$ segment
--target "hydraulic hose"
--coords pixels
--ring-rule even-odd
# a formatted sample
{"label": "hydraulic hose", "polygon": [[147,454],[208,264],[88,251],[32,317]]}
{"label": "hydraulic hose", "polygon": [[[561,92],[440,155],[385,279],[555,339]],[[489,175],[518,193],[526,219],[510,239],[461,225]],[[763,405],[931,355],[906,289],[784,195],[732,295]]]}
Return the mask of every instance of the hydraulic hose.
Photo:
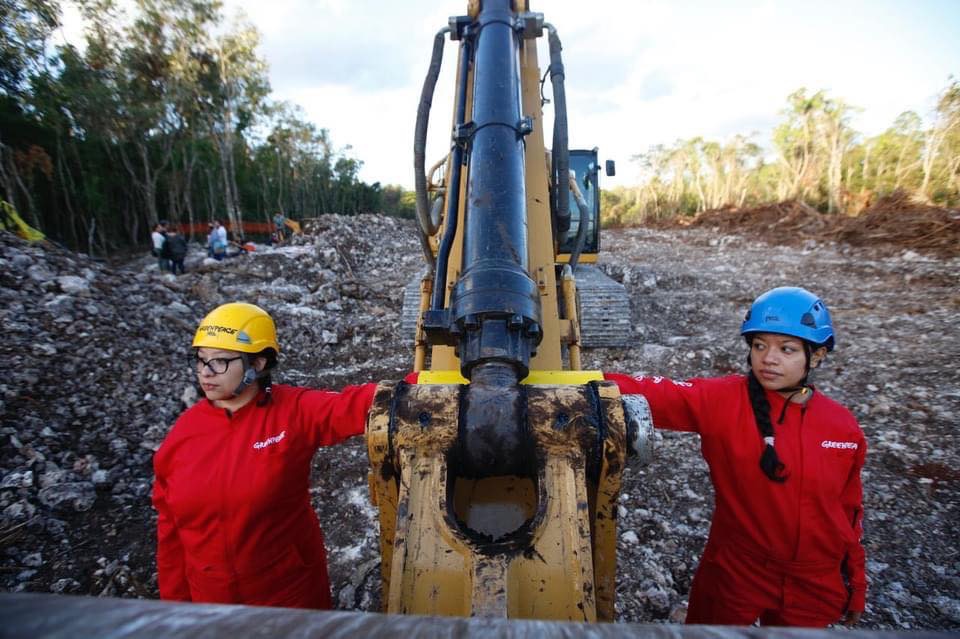
{"label": "hydraulic hose", "polygon": [[420,229],[420,240],[426,261],[431,271],[436,269],[428,238],[436,233],[437,229],[431,220],[427,197],[427,181],[425,169],[426,142],[430,112],[435,88],[441,67],[445,37],[450,31],[450,27],[443,27],[435,36],[430,65],[423,86],[417,113],[414,144],[415,190],[416,198],[416,211]]}
{"label": "hydraulic hose", "polygon": [[580,215],[577,233],[569,261],[571,271],[575,270],[577,264],[585,243],[587,228],[587,222],[590,217],[590,211],[576,181],[575,175],[572,171],[569,180],[570,189],[574,196]]}
{"label": "hydraulic hose", "polygon": [[561,54],[562,46],[555,27],[551,24],[545,23],[548,33],[550,64],[549,70],[551,78],[555,108],[552,149],[552,181],[553,187],[552,210],[561,243],[570,227],[569,199],[566,186],[569,164],[567,107],[566,106],[564,78],[565,73]]}
{"label": "hydraulic hose", "polygon": [[[447,205],[445,230],[438,250],[431,304],[431,310],[442,310],[444,306],[449,255],[457,229],[460,186],[463,161],[463,146],[459,143],[455,143],[452,155],[451,178],[447,190]],[[457,88],[458,92],[455,119],[455,130],[464,124],[466,111],[467,81],[471,62],[472,50],[469,38],[461,39],[459,58],[460,64],[458,71]]]}

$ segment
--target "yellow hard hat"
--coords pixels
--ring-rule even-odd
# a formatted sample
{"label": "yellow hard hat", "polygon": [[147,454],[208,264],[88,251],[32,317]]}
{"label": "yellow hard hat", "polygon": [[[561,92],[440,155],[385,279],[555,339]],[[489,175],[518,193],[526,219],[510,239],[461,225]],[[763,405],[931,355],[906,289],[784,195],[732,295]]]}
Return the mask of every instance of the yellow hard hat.
{"label": "yellow hard hat", "polygon": [[258,306],[247,303],[235,302],[221,305],[209,313],[201,322],[195,334],[192,346],[196,348],[211,348],[251,353],[258,353],[267,348],[273,348],[278,354],[280,350],[277,340],[275,324],[269,314]]}

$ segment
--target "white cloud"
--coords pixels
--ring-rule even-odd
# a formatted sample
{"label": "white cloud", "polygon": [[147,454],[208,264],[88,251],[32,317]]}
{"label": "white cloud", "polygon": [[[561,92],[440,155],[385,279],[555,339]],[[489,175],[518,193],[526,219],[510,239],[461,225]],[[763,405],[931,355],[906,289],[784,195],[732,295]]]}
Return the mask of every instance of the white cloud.
{"label": "white cloud", "polygon": [[373,95],[344,85],[331,85],[297,90],[284,97],[303,106],[309,119],[330,130],[332,141],[336,147],[350,146],[349,155],[362,161],[361,177],[369,182],[401,183],[412,189],[413,161],[413,126],[391,125],[395,121],[414,122],[417,94],[408,87],[381,91]]}
{"label": "white cloud", "polygon": [[[638,175],[628,158],[652,145],[700,135],[716,139],[759,130],[757,141],[766,144],[788,94],[801,87],[820,89],[863,109],[853,124],[867,135],[884,130],[902,110],[912,109],[927,117],[936,93],[946,86],[950,73],[960,73],[959,3],[938,1],[852,0],[841,3],[818,0],[791,3],[762,0],[648,2],[614,0],[594,5],[570,2],[533,3],[558,30],[563,43],[572,147],[600,147],[602,157],[619,161],[619,176],[604,184],[631,184]],[[269,63],[275,97],[299,103],[318,127],[327,128],[336,146],[352,145],[354,157],[363,161],[362,179],[412,186],[412,140],[417,103],[436,31],[446,25],[448,16],[464,13],[467,2],[344,0],[225,0],[228,15],[241,8],[263,34],[263,53]],[[428,164],[443,154],[449,143],[456,45],[448,41],[431,119]],[[539,46],[541,67],[548,65],[545,42]]]}

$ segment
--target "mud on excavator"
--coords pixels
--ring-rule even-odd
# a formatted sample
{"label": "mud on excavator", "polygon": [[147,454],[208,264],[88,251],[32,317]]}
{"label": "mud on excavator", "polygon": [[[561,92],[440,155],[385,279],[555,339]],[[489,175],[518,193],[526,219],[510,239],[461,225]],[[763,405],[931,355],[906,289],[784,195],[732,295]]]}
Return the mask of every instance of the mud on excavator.
{"label": "mud on excavator", "polygon": [[[624,290],[591,265],[599,248],[598,151],[569,151],[561,44],[556,29],[520,0],[469,2],[467,15],[453,17],[437,36],[419,107],[415,138],[417,213],[426,270],[405,303],[412,335],[417,383],[381,383],[367,425],[371,499],[379,510],[384,611],[393,613],[596,621],[614,619],[617,501],[628,450],[649,458],[653,427],[642,397],[625,401],[599,371],[581,371],[580,350],[589,331],[606,345],[621,343],[629,333],[629,306]],[[430,109],[447,36],[459,44],[450,155],[426,171],[425,146]],[[555,119],[549,153],[544,141],[542,90],[549,74]],[[546,75],[541,75],[536,44],[547,37],[550,61]]]}

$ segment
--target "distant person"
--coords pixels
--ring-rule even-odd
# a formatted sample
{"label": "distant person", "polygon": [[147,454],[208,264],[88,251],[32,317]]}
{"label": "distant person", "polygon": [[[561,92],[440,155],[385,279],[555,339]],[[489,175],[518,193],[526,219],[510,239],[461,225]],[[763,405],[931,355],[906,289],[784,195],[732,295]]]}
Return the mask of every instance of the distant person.
{"label": "distant person", "polygon": [[213,221],[208,224],[208,230],[206,242],[207,253],[208,257],[213,258],[214,256],[215,228]]}
{"label": "distant person", "polygon": [[214,226],[212,236],[213,257],[218,261],[223,259],[226,255],[228,243],[226,229],[219,219],[215,219],[213,224]]}
{"label": "distant person", "polygon": [[154,457],[155,479],[152,496],[157,513],[157,562],[160,597],[167,600],[325,609],[332,607],[323,534],[310,500],[311,461],[316,450],[362,434],[377,385],[349,386],[338,392],[271,384],[271,371],[277,366],[280,349],[273,320],[263,309],[248,303],[228,303],[213,310],[201,322],[193,338],[191,366],[206,397],[185,411],[178,419]]}
{"label": "distant person", "polygon": [[151,234],[152,246],[151,253],[157,260],[158,269],[162,273],[170,269],[168,259],[162,255],[166,238],[166,224],[163,220],[155,225]]}
{"label": "distant person", "polygon": [[166,246],[169,248],[171,271],[175,276],[178,271],[182,275],[185,271],[184,261],[188,251],[188,247],[187,242],[184,236],[175,230],[167,232]]}
{"label": "distant person", "polygon": [[221,220],[216,220],[215,223],[218,242],[224,245],[226,245],[228,241],[228,235],[227,230],[225,226]]}
{"label": "distant person", "polygon": [[246,255],[250,250],[250,243],[246,242],[241,236],[240,241],[229,241],[227,249],[224,258],[232,258]]}
{"label": "distant person", "polygon": [[834,330],[828,310],[819,298],[802,288],[782,287],[766,292],[754,301],[740,329],[748,345],[749,374],[677,382],[658,376],[637,378],[609,373],[604,377],[617,383],[622,394],[641,393],[649,403],[656,427],[700,433],[702,454],[708,463],[716,499],[708,540],[691,587],[686,624],[767,625],[824,627],[832,623],[857,624],[864,610],[866,593],[865,551],[861,542],[863,514],[861,474],[866,452],[865,437],[853,414],[809,383],[809,377],[834,347]]}
{"label": "distant person", "polygon": [[285,229],[286,219],[282,212],[278,212],[273,216],[274,230],[274,241],[279,244],[284,241],[286,233]]}

